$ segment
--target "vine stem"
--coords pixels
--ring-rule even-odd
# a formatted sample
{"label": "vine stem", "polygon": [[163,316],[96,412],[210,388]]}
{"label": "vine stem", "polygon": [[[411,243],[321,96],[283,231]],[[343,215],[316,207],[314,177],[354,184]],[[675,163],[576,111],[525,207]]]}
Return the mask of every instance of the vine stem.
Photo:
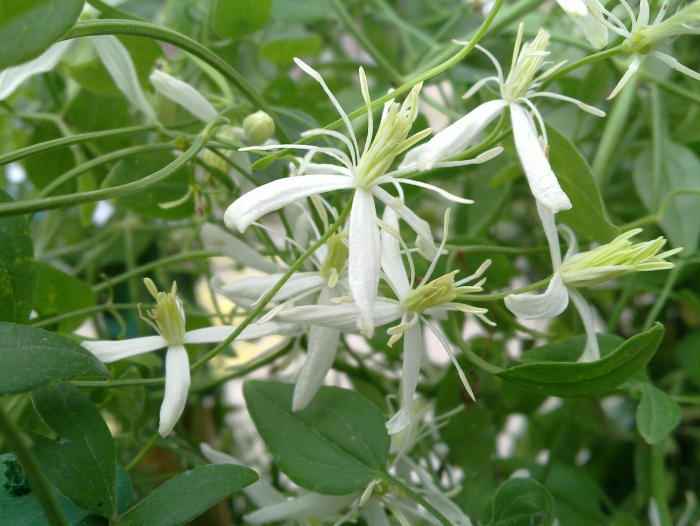
{"label": "vine stem", "polygon": [[666,494],[666,490],[664,468],[665,457],[664,446],[664,441],[652,446],[651,461],[651,485],[652,495],[658,509],[661,520],[661,526],[673,526],[673,523],[668,506]]}
{"label": "vine stem", "polygon": [[433,506],[422,496],[404,484],[399,480],[384,472],[381,477],[387,482],[403,492],[410,497],[416,502],[422,506],[435,517],[439,522],[445,526],[452,526],[452,523],[439,511]]}
{"label": "vine stem", "polygon": [[569,73],[586,65],[610,58],[622,53],[622,44],[617,46],[585,57],[573,62],[567,66],[561,68],[554,73],[543,82],[539,89],[541,91],[547,88],[553,82],[560,77]]}
{"label": "vine stem", "polygon": [[148,441],[135,457],[129,463],[125,468],[127,472],[134,468],[143,458],[148,452],[155,444],[161,436],[157,431]]}
{"label": "vine stem", "polygon": [[32,490],[38,499],[50,526],[69,526],[55,496],[52,491],[47,480],[34,456],[31,452],[26,441],[8,418],[0,405],[0,430],[10,448],[14,452],[30,482]]}

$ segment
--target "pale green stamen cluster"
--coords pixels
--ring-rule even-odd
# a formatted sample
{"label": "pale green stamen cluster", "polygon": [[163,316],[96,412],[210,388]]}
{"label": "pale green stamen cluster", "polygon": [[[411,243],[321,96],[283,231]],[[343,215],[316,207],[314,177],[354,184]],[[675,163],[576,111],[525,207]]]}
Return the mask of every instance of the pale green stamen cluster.
{"label": "pale green stamen cluster", "polygon": [[369,187],[378,178],[385,174],[390,167],[396,157],[416,144],[431,133],[431,129],[422,130],[409,138],[409,134],[418,112],[418,95],[421,88],[420,84],[415,86],[402,104],[392,103],[383,118],[375,136],[366,152],[362,156],[357,166],[356,173],[358,184],[363,187]]}
{"label": "pale green stamen cluster", "polygon": [[661,237],[651,241],[633,244],[628,240],[643,230],[635,229],[621,235],[608,244],[599,247],[593,250],[574,255],[563,262],[559,271],[563,282],[568,285],[576,287],[591,286],[635,272],[661,270],[674,268],[674,264],[664,259],[681,251],[682,247],[657,254],[666,243],[665,238]]}
{"label": "pale green stamen cluster", "polygon": [[534,83],[543,79],[561,65],[559,64],[538,77],[534,78],[544,59],[550,53],[546,50],[550,37],[548,31],[540,29],[535,39],[520,46],[524,26],[521,23],[516,40],[511,68],[510,72],[502,88],[501,93],[503,100],[511,102],[524,98]]}
{"label": "pale green stamen cluster", "polygon": [[[660,22],[669,4],[663,5],[656,22],[649,26],[649,8],[647,3],[645,10],[640,8],[640,14],[633,22],[631,33],[622,48],[623,52],[644,54],[649,53],[658,42],[684,34],[696,34],[700,32],[700,1],[695,1],[664,21]],[[642,4],[642,8],[646,1],[646,0]]]}
{"label": "pale green stamen cluster", "polygon": [[145,318],[142,314],[141,318],[148,323],[167,341],[169,345],[183,345],[185,334],[185,317],[181,302],[176,296],[177,288],[176,282],[173,282],[172,288],[170,293],[164,292],[159,292],[153,281],[145,277],[144,282],[149,291],[156,301],[156,308],[147,311],[149,318]]}
{"label": "pale green stamen cluster", "polygon": [[328,251],[320,270],[322,276],[328,281],[328,286],[332,288],[336,285],[340,273],[344,267],[348,256],[348,247],[347,243],[348,235],[346,229],[334,234],[328,239],[327,244]]}

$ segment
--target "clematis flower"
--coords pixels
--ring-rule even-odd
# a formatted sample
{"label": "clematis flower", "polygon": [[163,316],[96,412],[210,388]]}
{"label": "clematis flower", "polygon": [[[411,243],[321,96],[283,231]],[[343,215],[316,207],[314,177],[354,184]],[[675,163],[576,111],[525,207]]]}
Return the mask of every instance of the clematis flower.
{"label": "clematis flower", "polygon": [[[419,235],[418,245],[426,255],[433,256],[435,249],[429,225],[403,203],[401,184],[414,185],[434,191],[453,202],[468,203],[472,201],[455,196],[430,184],[398,177],[402,174],[414,170],[415,165],[389,171],[394,159],[431,133],[428,128],[409,137],[410,130],[417,115],[420,84],[414,87],[403,103],[389,102],[385,105],[380,123],[375,136],[374,131],[370,97],[364,70],[360,68],[360,81],[362,94],[368,109],[368,133],[364,148],[360,149],[349,118],[327,86],[320,74],[299,59],[295,59],[296,64],[320,84],[341,116],[348,131],[348,137],[332,130],[312,129],[301,136],[324,135],[340,140],[349,148],[349,155],[340,149],[307,145],[279,145],[248,148],[259,151],[283,148],[305,149],[330,156],[341,165],[320,165],[326,172],[276,180],[253,190],[238,199],[226,210],[224,218],[226,225],[242,232],[251,224],[264,215],[301,199],[335,190],[355,190],[349,221],[349,287],[361,314],[357,326],[371,337],[374,327],[372,313],[379,280],[380,262],[380,248],[375,197],[391,208]],[[438,167],[473,164],[484,162],[501,152],[503,148],[495,148],[475,159],[453,163],[438,163]],[[398,190],[399,198],[394,197],[380,186],[390,183]]]}
{"label": "clematis flower", "polygon": [[[404,336],[404,347],[402,381],[402,407],[387,423],[388,434],[396,434],[406,429],[411,423],[412,415],[411,408],[419,377],[424,345],[421,322],[431,330],[442,344],[456,368],[465,387],[474,400],[473,392],[444,335],[431,323],[427,320],[426,316],[442,317],[449,311],[457,311],[474,314],[487,323],[494,324],[484,316],[488,310],[457,302],[462,294],[481,292],[484,279],[471,287],[465,284],[480,277],[490,264],[489,259],[471,276],[455,282],[456,271],[432,280],[430,278],[446,240],[446,235],[422,282],[415,286],[413,272],[410,281],[401,258],[401,245],[397,215],[389,206],[384,211],[381,239],[382,246],[381,265],[386,280],[399,300],[383,298],[375,304],[374,323],[378,326],[400,319],[399,324],[386,331],[390,336],[389,347]],[[302,306],[279,312],[277,317],[283,320],[334,328],[341,331],[350,331],[361,314],[356,303],[345,303],[332,307]],[[404,250],[409,256],[410,268],[414,269],[405,243]],[[444,223],[446,233],[449,217],[449,212]]]}
{"label": "clematis flower", "polygon": [[601,49],[607,46],[609,33],[607,26],[603,23],[590,12],[595,9],[600,13],[598,4],[590,0],[557,0],[557,2],[573,22],[582,32],[591,45],[597,49]]}
{"label": "clematis flower", "polygon": [[[216,326],[185,332],[185,316],[182,304],[176,295],[177,287],[174,281],[170,293],[159,292],[151,279],[145,278],[144,283],[156,301],[156,308],[147,312],[148,318],[141,316],[143,320],[150,324],[159,335],[149,336],[120,341],[83,341],[82,345],[104,363],[108,363],[167,347],[165,366],[165,391],[160,413],[159,433],[164,437],[170,433],[179,419],[184,409],[190,384],[190,372],[188,355],[184,345],[191,344],[217,343],[225,340],[237,328],[230,326]],[[236,340],[248,340],[293,331],[297,328],[290,324],[269,323],[246,327]]]}
{"label": "clematis flower", "polygon": [[643,55],[650,55],[660,60],[670,67],[696,80],[700,80],[700,74],[683,65],[675,58],[667,54],[653,50],[659,42],[684,34],[700,34],[700,1],[696,1],[686,6],[675,14],[664,21],[665,16],[669,6],[669,0],[664,0],[654,20],[650,25],[650,8],[648,0],[640,0],[638,12],[636,16],[626,0],[620,0],[631,21],[631,25],[629,29],[619,18],[605,8],[599,0],[586,0],[594,7],[589,11],[599,22],[625,39],[622,46],[622,51],[633,55],[633,59],[624,75],[608,98],[613,99],[621,90],[638,69]]}
{"label": "clematis flower", "polygon": [[[546,50],[550,37],[547,31],[540,29],[535,39],[522,45],[523,25],[518,30],[510,73],[504,81],[501,66],[490,52],[479,45],[475,46],[490,58],[497,70],[497,77],[487,77],[476,83],[463,97],[468,98],[490,81],[499,84],[501,98],[484,103],[434,136],[418,153],[417,167],[421,170],[427,170],[437,166],[439,160],[463,151],[489,123],[496,119],[506,108],[510,109],[511,122],[516,149],[532,192],[535,198],[554,213],[572,208],[572,204],[560,185],[547,160],[547,137],[543,119],[531,100],[537,97],[549,97],[573,103],[585,111],[597,116],[604,116],[605,113],[575,99],[555,93],[535,91],[543,81],[565,63],[561,62],[535,77],[544,60],[550,53]],[[543,151],[536,129],[535,122],[526,108],[532,111],[539,124],[545,146]]]}
{"label": "clematis flower", "polygon": [[658,254],[667,241],[663,237],[647,242],[633,244],[628,240],[643,230],[639,229],[631,230],[622,234],[609,243],[586,252],[579,253],[576,235],[566,225],[559,225],[559,231],[567,240],[569,248],[562,262],[556,223],[553,214],[542,207],[538,206],[545,232],[549,242],[554,273],[545,293],[538,295],[526,294],[510,295],[505,298],[505,303],[509,310],[519,317],[525,319],[545,319],[554,317],[562,313],[568,305],[569,299],[573,302],[581,317],[587,336],[587,342],[579,362],[588,362],[600,359],[600,353],[595,332],[593,314],[590,306],[576,288],[595,285],[636,272],[672,269],[675,265],[665,259],[681,251],[681,247]]}

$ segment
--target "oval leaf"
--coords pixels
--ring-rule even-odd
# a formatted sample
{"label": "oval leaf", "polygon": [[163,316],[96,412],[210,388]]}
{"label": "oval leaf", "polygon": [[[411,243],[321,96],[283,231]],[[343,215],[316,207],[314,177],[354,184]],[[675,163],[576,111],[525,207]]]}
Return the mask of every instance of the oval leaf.
{"label": "oval leaf", "polygon": [[657,324],[648,331],[637,335],[626,341],[611,353],[598,361],[586,363],[556,362],[546,362],[530,363],[509,368],[497,374],[502,378],[544,395],[562,397],[573,397],[596,396],[609,392],[627,380],[650,360],[663,338],[664,330],[662,325]]}
{"label": "oval leaf", "polygon": [[11,394],[33,390],[53,382],[64,381],[87,376],[110,377],[109,371],[94,355],[68,338],[37,328],[0,322],[0,394]]}
{"label": "oval leaf", "polygon": [[70,384],[64,383],[43,388],[32,393],[31,397],[34,407],[42,421],[57,434],[60,440],[56,441],[35,433],[30,433],[33,443],[33,451],[49,481],[66,497],[78,507],[111,519],[117,514],[116,488],[117,484],[115,447],[110,431],[98,410],[77,388]]}
{"label": "oval leaf", "polygon": [[245,382],[243,391],[248,410],[259,432],[280,468],[294,482],[304,488],[318,493],[332,495],[344,495],[360,489],[385,472],[390,443],[390,439],[385,428],[385,418],[377,406],[353,391],[334,387],[321,387],[310,404],[302,411],[292,412],[292,399],[295,385],[272,381],[256,381],[250,380]]}
{"label": "oval leaf", "polygon": [[494,497],[492,521],[489,526],[550,526],[554,519],[554,499],[546,488],[534,480],[527,478],[512,478],[500,485]]}
{"label": "oval leaf", "polygon": [[677,403],[667,394],[648,383],[642,383],[642,397],[637,409],[636,415],[637,429],[646,442],[650,444],[655,444],[661,442],[679,424],[681,416],[681,412]]}
{"label": "oval leaf", "polygon": [[586,235],[600,243],[608,243],[619,234],[618,228],[609,221],[603,202],[589,166],[576,147],[572,144],[560,133],[550,126],[546,126],[549,144],[549,162],[560,183],[561,187],[568,196],[573,206],[570,210],[560,212],[557,216],[560,220],[579,232]]}
{"label": "oval leaf", "polygon": [[84,0],[0,0],[0,42],[2,42],[2,52],[0,56],[0,70],[26,62],[38,56],[47,49],[70,29],[77,20],[83,9]]}
{"label": "oval leaf", "polygon": [[[36,261],[37,293],[34,308],[42,319],[68,313],[91,307],[96,305],[96,295],[86,283],[70,275],[43,261]],[[77,328],[88,315],[72,318],[62,321],[58,326],[59,331],[71,331]]]}
{"label": "oval leaf", "polygon": [[187,523],[203,513],[213,505],[257,481],[258,477],[254,471],[241,466],[226,464],[202,466],[178,475],[167,481],[125,513],[117,523],[120,526],[142,526],[146,525],[169,526],[177,526]]}
{"label": "oval leaf", "polygon": [[[27,321],[33,305],[36,284],[33,243],[27,222],[24,216],[0,217],[0,322],[23,323]],[[14,199],[0,187],[0,203],[14,201]]]}

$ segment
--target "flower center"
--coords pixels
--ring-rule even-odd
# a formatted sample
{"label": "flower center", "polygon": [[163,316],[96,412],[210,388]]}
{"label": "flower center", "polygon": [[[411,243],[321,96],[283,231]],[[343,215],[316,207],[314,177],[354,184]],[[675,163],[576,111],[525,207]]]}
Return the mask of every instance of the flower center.
{"label": "flower center", "polygon": [[454,277],[459,271],[456,270],[427,283],[419,286],[415,290],[411,290],[402,300],[401,303],[407,311],[419,314],[430,308],[442,306],[455,300],[461,291],[461,287],[455,285]]}
{"label": "flower center", "polygon": [[159,292],[151,279],[145,277],[144,282],[149,291],[156,301],[156,309],[147,310],[148,318],[141,315],[141,318],[148,323],[167,341],[169,345],[180,345],[184,342],[185,330],[185,314],[180,300],[176,297],[177,287],[176,282],[174,282],[170,293],[163,292]]}
{"label": "flower center", "polygon": [[550,37],[549,33],[545,29],[540,29],[535,39],[531,42],[526,42],[522,47],[518,54],[518,44],[522,35],[520,31],[514,52],[514,58],[511,70],[504,84],[502,96],[505,101],[509,102],[513,102],[524,97],[530,89],[534,81],[534,77],[541,65],[545,57],[550,54],[546,50]]}
{"label": "flower center", "polygon": [[321,267],[321,275],[328,281],[328,285],[333,288],[337,282],[339,275],[346,263],[348,254],[348,250],[347,241],[348,237],[347,230],[346,229],[334,234],[328,239],[327,244],[328,251]]}

